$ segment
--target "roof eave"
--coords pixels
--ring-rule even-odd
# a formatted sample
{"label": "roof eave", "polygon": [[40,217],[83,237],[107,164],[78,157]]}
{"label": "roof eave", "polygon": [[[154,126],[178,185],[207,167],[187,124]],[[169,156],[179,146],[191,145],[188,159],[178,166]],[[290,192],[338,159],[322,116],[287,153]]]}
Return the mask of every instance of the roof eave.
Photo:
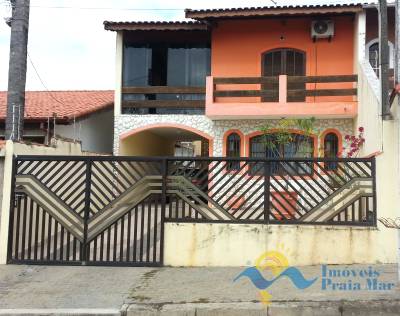
{"label": "roof eave", "polygon": [[104,29],[111,31],[208,31],[208,26],[204,23],[174,23],[164,22],[166,23],[161,22],[157,23],[149,22],[148,23],[144,22],[143,23],[139,22],[116,22],[104,21]]}
{"label": "roof eave", "polygon": [[316,8],[312,7],[298,8],[265,8],[243,9],[212,10],[206,11],[185,9],[185,14],[186,18],[190,18],[202,21],[203,20],[215,19],[234,18],[266,17],[270,16],[270,17],[282,15],[305,15],[328,14],[335,14],[354,13],[361,12],[364,8],[360,5],[353,5],[355,6],[333,7],[324,7]]}

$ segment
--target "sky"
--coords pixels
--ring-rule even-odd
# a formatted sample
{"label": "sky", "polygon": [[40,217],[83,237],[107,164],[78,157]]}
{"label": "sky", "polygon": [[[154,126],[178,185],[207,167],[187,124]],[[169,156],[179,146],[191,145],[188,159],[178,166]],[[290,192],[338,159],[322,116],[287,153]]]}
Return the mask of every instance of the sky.
{"label": "sky", "polygon": [[[274,5],[271,0],[136,0],[31,0],[28,51],[29,56],[28,63],[26,90],[93,90],[114,89],[115,77],[115,32],[105,31],[103,27],[103,20],[114,21],[179,20],[184,19],[184,9],[219,8]],[[7,91],[8,62],[10,29],[3,20],[12,15],[8,0],[0,0],[0,91]],[[336,0],[299,0],[295,1],[275,0],[278,4],[292,4],[305,3],[309,4],[338,2],[349,3],[354,1]],[[34,69],[35,67],[40,77],[41,81]]]}

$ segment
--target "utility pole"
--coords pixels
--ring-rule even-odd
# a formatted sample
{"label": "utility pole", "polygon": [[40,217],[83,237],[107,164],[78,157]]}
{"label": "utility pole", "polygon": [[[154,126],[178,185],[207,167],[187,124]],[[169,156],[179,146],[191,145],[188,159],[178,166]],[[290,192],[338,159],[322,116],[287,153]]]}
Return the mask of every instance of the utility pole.
{"label": "utility pole", "polygon": [[389,81],[388,83],[389,60],[388,32],[387,7],[387,0],[379,0],[379,10],[378,8],[379,16],[379,51],[380,71],[381,95],[382,119],[386,120],[391,119],[390,107],[389,100]]}
{"label": "utility pole", "polygon": [[6,128],[5,132],[6,140],[18,140],[22,139],[24,118],[25,93],[27,62],[27,51],[29,20],[29,12],[30,0],[11,0],[12,7],[11,30],[9,68],[7,102],[7,107]]}

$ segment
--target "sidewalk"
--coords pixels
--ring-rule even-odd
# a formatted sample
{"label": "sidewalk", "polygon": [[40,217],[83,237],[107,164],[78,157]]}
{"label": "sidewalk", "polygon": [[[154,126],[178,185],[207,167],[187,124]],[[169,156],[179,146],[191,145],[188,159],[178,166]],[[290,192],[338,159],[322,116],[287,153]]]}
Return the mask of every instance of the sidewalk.
{"label": "sidewalk", "polygon": [[[244,277],[233,283],[233,279],[244,269],[240,268],[132,268],[120,267],[26,266],[8,265],[0,267],[0,315],[50,315],[135,315],[292,315],[400,315],[400,289],[381,291],[321,290],[322,283],[320,266],[301,267],[300,269],[306,279],[319,278],[312,286],[303,290],[297,289],[288,278],[284,277],[278,280],[267,289],[272,296],[271,304],[267,307],[259,302],[259,292],[249,279]],[[397,270],[395,265],[376,265],[371,268],[380,272],[379,282],[397,283]],[[340,269],[361,270],[368,269],[368,266],[329,266],[329,268]]]}

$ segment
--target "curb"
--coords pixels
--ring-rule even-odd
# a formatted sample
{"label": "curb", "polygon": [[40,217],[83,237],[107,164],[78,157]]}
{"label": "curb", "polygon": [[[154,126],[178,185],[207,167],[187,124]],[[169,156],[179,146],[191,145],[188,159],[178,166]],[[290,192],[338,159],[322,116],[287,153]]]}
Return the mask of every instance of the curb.
{"label": "curb", "polygon": [[207,315],[230,316],[239,316],[243,315],[254,316],[294,316],[298,315],[305,316],[377,316],[395,316],[399,315],[400,307],[400,301],[373,301],[339,302],[297,302],[275,303],[265,306],[259,303],[244,302],[234,303],[198,303],[176,304],[130,304],[126,310],[125,316],[200,316]]}
{"label": "curb", "polygon": [[0,316],[40,316],[38,315],[45,316],[98,316],[120,316],[122,312],[118,309],[97,309],[95,308],[91,309],[87,309],[84,308],[80,309],[0,309]]}

